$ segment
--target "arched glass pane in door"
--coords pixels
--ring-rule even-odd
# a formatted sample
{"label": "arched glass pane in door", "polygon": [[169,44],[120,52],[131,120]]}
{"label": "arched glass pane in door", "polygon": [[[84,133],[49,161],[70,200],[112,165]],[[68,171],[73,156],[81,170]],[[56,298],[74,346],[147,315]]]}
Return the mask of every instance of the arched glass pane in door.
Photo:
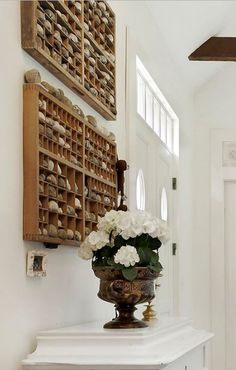
{"label": "arched glass pane in door", "polygon": [[163,221],[167,221],[168,219],[168,206],[167,193],[165,187],[163,187],[161,193],[161,218]]}
{"label": "arched glass pane in door", "polygon": [[141,210],[145,210],[145,183],[144,178],[143,171],[140,169],[137,176],[136,185],[136,201],[137,209]]}

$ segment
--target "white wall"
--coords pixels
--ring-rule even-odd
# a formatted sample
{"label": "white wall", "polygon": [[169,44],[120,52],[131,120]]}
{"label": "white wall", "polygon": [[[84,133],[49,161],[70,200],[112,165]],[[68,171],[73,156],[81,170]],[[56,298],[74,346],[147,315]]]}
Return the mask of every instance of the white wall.
{"label": "white wall", "polygon": [[[0,64],[1,70],[0,103],[1,115],[0,133],[2,140],[0,147],[1,189],[0,225],[2,258],[0,260],[0,360],[1,370],[20,370],[20,362],[35,346],[36,331],[98,319],[106,320],[113,315],[112,306],[101,301],[96,297],[98,282],[95,278],[88,264],[79,260],[75,249],[68,247],[61,247],[57,250],[49,251],[47,278],[41,279],[31,279],[26,277],[25,270],[27,249],[42,248],[40,244],[22,241],[22,202],[23,182],[22,171],[23,167],[22,156],[22,85],[24,72],[33,67],[39,69],[44,79],[65,91],[66,95],[83,108],[88,113],[94,113],[89,107],[22,50],[20,42],[20,5],[18,1],[0,1],[1,53]],[[120,158],[126,158],[126,148],[124,144],[125,124],[125,107],[124,102],[125,24],[127,23],[138,41],[138,53],[142,60],[154,77],[179,117],[181,126],[180,134],[181,152],[179,186],[180,190],[179,209],[179,221],[180,231],[179,236],[180,276],[180,311],[187,315],[191,313],[191,263],[190,259],[191,245],[191,180],[192,139],[191,132],[193,116],[189,99],[173,62],[168,56],[168,52],[158,30],[154,27],[142,1],[110,1],[117,15],[118,105],[118,122],[107,124],[116,132]],[[133,124],[131,111],[129,118],[131,124]],[[134,93],[135,86],[130,86],[130,90]],[[133,55],[137,52],[133,48]]]}
{"label": "white wall", "polygon": [[[194,286],[193,284],[194,297],[193,304],[194,310],[193,315],[196,325],[202,327],[211,329],[211,306],[210,297],[211,293],[210,278],[210,268],[211,264],[210,257],[210,170],[211,130],[218,128],[235,128],[236,110],[235,98],[236,92],[236,82],[235,67],[234,63],[229,63],[225,67],[214,79],[204,85],[198,92],[195,97],[195,108],[194,151],[195,155],[193,164],[194,170],[194,232],[193,236],[194,240],[193,266]],[[219,279],[224,278],[220,276]]]}

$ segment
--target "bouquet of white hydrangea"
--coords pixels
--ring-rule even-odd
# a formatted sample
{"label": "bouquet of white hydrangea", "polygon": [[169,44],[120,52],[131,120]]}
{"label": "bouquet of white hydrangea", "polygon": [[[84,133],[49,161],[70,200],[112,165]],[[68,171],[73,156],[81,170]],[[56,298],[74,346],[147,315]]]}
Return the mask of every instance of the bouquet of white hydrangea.
{"label": "bouquet of white hydrangea", "polygon": [[137,273],[135,267],[147,267],[154,271],[159,272],[163,269],[159,261],[158,248],[169,239],[168,230],[166,223],[144,211],[126,212],[112,210],[106,213],[104,217],[100,218],[97,227],[97,231],[92,231],[80,246],[79,251],[80,257],[87,260],[92,259],[92,263],[93,267],[102,266],[100,267],[108,266],[122,271],[123,276],[130,281],[135,280]]}

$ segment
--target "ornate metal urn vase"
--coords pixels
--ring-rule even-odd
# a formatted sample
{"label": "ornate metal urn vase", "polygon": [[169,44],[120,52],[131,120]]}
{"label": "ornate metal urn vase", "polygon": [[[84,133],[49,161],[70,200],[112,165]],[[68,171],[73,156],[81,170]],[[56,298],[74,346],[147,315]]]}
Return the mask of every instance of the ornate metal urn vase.
{"label": "ornate metal urn vase", "polygon": [[134,281],[129,281],[124,278],[121,271],[115,269],[110,267],[94,267],[93,269],[96,277],[100,278],[100,285],[98,295],[98,297],[105,301],[115,304],[117,312],[117,317],[104,325],[104,328],[111,329],[120,329],[143,328],[149,326],[143,321],[139,320],[134,316],[134,312],[136,309],[135,305],[150,301],[154,298],[155,294],[154,283],[155,279],[158,277],[159,273],[153,271],[146,267],[136,267],[137,271],[137,276]]}

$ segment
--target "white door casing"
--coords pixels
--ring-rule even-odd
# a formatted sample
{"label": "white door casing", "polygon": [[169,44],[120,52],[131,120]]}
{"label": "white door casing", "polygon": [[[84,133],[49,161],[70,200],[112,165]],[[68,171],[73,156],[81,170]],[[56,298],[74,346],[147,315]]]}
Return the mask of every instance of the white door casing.
{"label": "white door casing", "polygon": [[[177,174],[177,170],[178,162],[148,125],[144,121],[137,112],[136,59],[136,55],[142,57],[142,53],[134,37],[127,33],[126,74],[126,137],[128,150],[127,157],[129,168],[126,178],[128,185],[127,193],[128,197],[128,205],[130,209],[136,209],[136,181],[139,170],[141,169],[144,175],[146,199],[145,200],[145,209],[154,215],[160,217],[161,197],[162,188],[165,187],[167,193],[168,203],[168,222],[171,232],[171,239],[169,243],[160,250],[161,262],[164,265],[163,276],[160,280],[161,287],[157,292],[157,301],[158,313],[169,315],[177,313],[178,295],[177,291],[178,287],[178,270],[177,266],[178,262],[178,256],[172,256],[172,234],[177,242],[176,223],[176,212],[173,212],[173,198],[175,197],[171,188],[173,173]],[[175,281],[173,271],[175,271]],[[173,297],[176,299],[175,303]]]}
{"label": "white door casing", "polygon": [[[230,364],[235,351],[232,352],[230,343],[233,337],[232,335],[231,310],[229,306],[230,301],[236,298],[231,296],[235,288],[232,284],[232,274],[228,272],[232,264],[233,260],[230,261],[232,252],[230,248],[236,232],[231,228],[232,222],[230,215],[234,210],[229,198],[232,193],[231,187],[235,186],[236,178],[236,130],[213,130],[211,137],[211,229],[211,308],[212,330],[215,336],[212,346],[212,370],[234,370],[235,364]],[[226,236],[226,231],[231,234]]]}

